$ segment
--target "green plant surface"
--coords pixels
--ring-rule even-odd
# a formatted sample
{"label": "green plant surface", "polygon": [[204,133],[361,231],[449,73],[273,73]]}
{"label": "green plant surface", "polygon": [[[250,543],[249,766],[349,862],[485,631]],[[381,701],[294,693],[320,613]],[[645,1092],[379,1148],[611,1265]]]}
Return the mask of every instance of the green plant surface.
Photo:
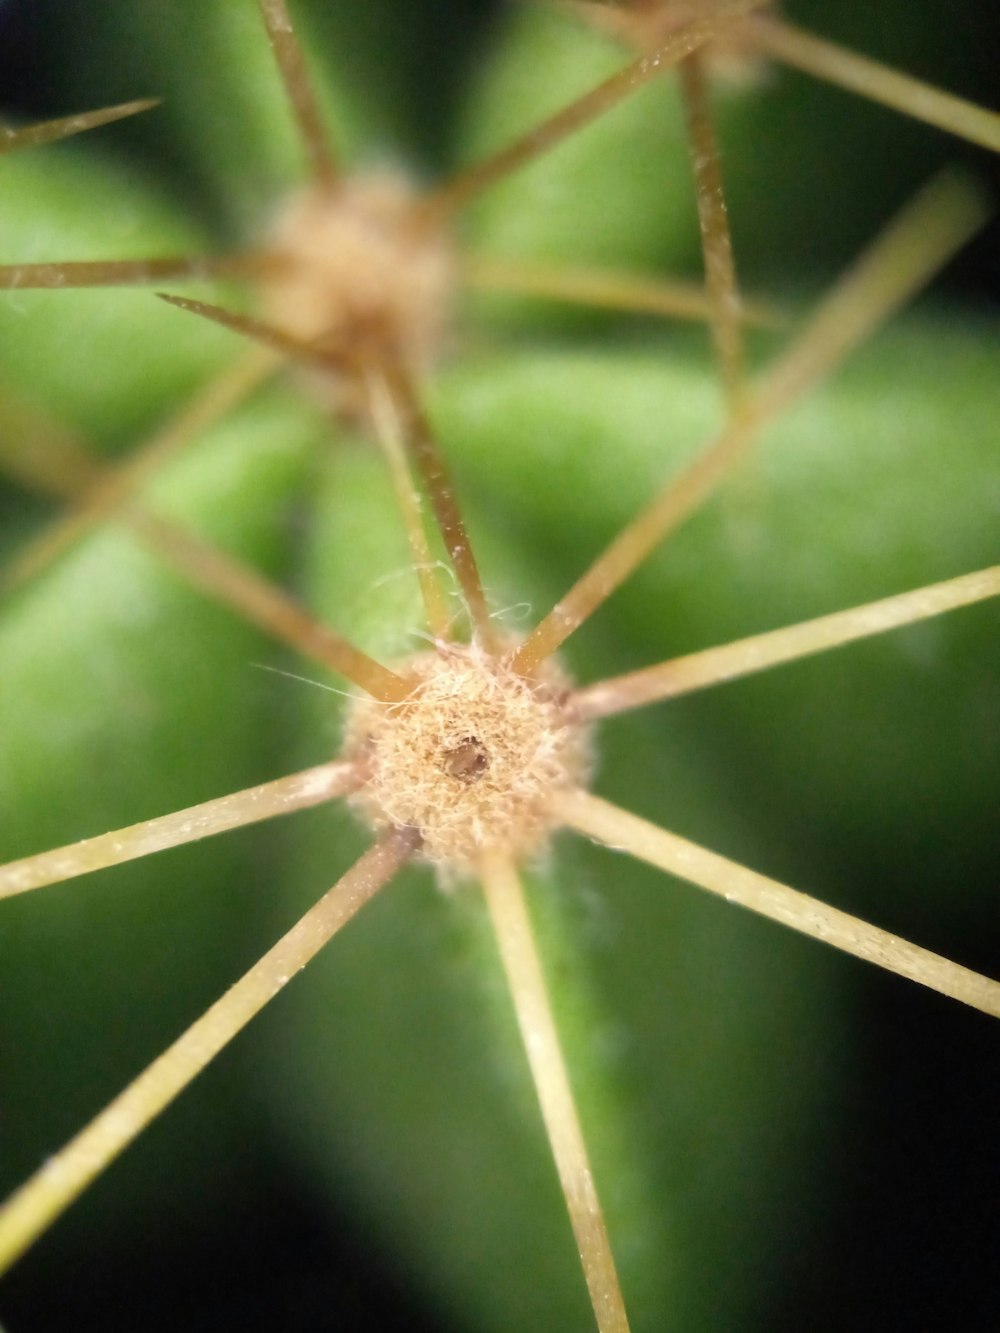
{"label": "green plant surface", "polygon": [[[796,71],[768,64],[750,54],[723,61],[713,84],[713,110],[725,157],[726,190],[735,245],[745,279],[773,289],[828,280],[930,174],[966,151],[949,137]],[[685,181],[688,153],[683,109],[675,80],[652,83],[601,120],[483,197],[473,212],[472,229],[478,243],[498,245],[505,254],[567,262],[603,263],[699,274],[701,259],[696,209]],[[475,72],[475,91],[460,121],[463,152],[473,157],[508,141],[615,71],[636,50],[567,16],[558,6],[526,5],[505,9],[494,44]],[[881,0],[878,6],[801,0],[782,9],[790,20],[967,97],[989,105],[994,89],[990,22],[985,21],[977,41],[944,0],[925,0],[915,23],[913,6],[902,0]]]}
{"label": "green plant surface", "polygon": [[[989,1082],[998,1036],[987,1019],[713,901],[622,857],[561,834],[551,858],[528,875],[530,896],[635,1330],[884,1327],[888,1308],[901,1327],[988,1328],[992,1321]],[[478,890],[464,883],[444,892],[417,868],[384,893],[15,1269],[0,1310],[12,1327],[127,1327],[577,1329],[592,1319]],[[985,972],[996,974],[996,803],[1000,772],[997,609],[989,604],[601,725],[595,790],[650,819]],[[736,476],[566,647],[570,670],[587,681],[994,563],[999,503],[997,321],[941,292],[775,427]],[[0,608],[0,804],[3,860],[193,803],[327,759],[338,747],[340,698],[260,666],[344,688],[194,593],[116,523]],[[0,966],[2,1180],[15,1187],[226,987],[347,867],[366,839],[347,812],[325,807],[5,903]],[[478,306],[426,395],[461,496],[491,602],[514,633],[542,615],[641,502],[717,428],[723,416],[705,339],[643,323],[563,321],[554,335]],[[251,0],[102,10],[59,87],[103,101],[166,91],[171,101],[148,124],[1,162],[4,261],[159,253],[253,236],[300,165]],[[143,498],[274,576],[381,661],[414,651],[421,625],[410,560],[378,458],[367,441],[329,422],[291,374],[195,444]],[[109,452],[148,431],[241,349],[230,335],[164,308],[145,291],[17,293],[3,302],[1,377]],[[565,182],[556,156],[510,183],[467,222],[476,248],[645,266],[692,263],[694,216],[683,153],[659,157],[671,99],[656,88],[595,130]],[[792,122],[875,172],[897,140],[883,110],[827,121],[803,80],[780,78],[724,113],[721,129],[754,274],[774,280],[793,225],[812,239],[796,253],[785,295],[813,287],[942,149],[940,136],[903,126],[898,175],[882,195],[856,184],[830,219],[766,128]],[[532,11],[499,22],[468,66],[440,54],[440,83],[468,90],[456,123],[419,139],[465,160],[617,60],[608,46],[538,34],[557,19]],[[422,95],[403,53],[382,71],[377,25],[408,31],[360,9],[339,20],[300,5],[328,110],[360,161],[403,156]],[[1,494],[7,552],[44,517],[6,483]],[[83,21],[52,8],[48,40],[63,54]],[[941,47],[942,79],[959,63]]]}

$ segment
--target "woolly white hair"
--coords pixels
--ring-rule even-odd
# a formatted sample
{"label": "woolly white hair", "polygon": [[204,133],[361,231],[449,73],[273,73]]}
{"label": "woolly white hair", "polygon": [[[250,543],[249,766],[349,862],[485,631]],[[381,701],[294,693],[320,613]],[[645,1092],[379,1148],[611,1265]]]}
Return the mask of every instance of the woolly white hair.
{"label": "woolly white hair", "polygon": [[[421,215],[418,195],[402,173],[384,170],[347,177],[333,186],[311,187],[294,195],[277,218],[269,239],[269,265],[263,280],[266,316],[279,326],[306,339],[324,338],[332,347],[361,347],[370,355],[400,357],[412,373],[424,373],[435,365],[450,325],[457,282],[457,264],[450,237],[440,224]],[[340,386],[350,408],[350,386]]]}
{"label": "woolly white hair", "polygon": [[590,730],[574,718],[566,705],[570,682],[560,666],[551,660],[531,679],[520,675],[478,647],[454,644],[412,657],[395,668],[414,683],[411,692],[400,702],[384,703],[367,697],[353,701],[347,717],[344,756],[363,763],[368,778],[351,799],[355,809],[375,830],[409,825],[421,831],[423,856],[448,876],[473,870],[484,850],[502,849],[521,860],[542,854],[558,822],[548,813],[552,797],[585,783],[590,773]]}

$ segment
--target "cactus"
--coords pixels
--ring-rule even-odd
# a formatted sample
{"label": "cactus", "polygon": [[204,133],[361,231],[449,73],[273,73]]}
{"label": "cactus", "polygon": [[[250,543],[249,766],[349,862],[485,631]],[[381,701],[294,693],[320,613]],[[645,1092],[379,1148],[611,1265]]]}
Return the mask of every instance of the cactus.
{"label": "cactus", "polygon": [[[989,1020],[709,899],[635,862],[563,833],[527,874],[531,906],[633,1327],[780,1327],[823,1293],[832,1327],[858,1324],[864,1298],[946,1322],[945,1297],[963,1279],[953,1326],[971,1326],[988,1307],[988,1220],[976,1182],[990,1145],[977,1100]],[[224,1324],[262,1284],[244,1261],[265,1246],[282,1274],[264,1322],[347,1325],[357,1265],[373,1274],[360,1325],[426,1318],[432,1327],[587,1327],[588,1301],[482,901],[460,866],[442,889],[425,867],[405,871],[9,1277],[11,1317],[60,1317],[55,1285],[116,1281],[142,1257],[148,1275],[92,1315],[154,1327],[139,1290],[204,1249],[227,1272],[214,1321]],[[41,513],[13,481],[5,490],[4,556],[19,578],[0,611],[5,861],[198,803],[336,755],[340,698],[255,664],[334,684],[178,577],[176,558],[204,572],[203,540],[281,582],[376,662],[406,662],[424,620],[392,493],[352,392],[316,393],[316,368],[296,367],[221,418],[39,576],[19,562]],[[459,272],[475,277],[468,254],[507,262],[507,292],[476,298],[420,389],[454,479],[489,603],[478,630],[521,638],[670,473],[678,473],[727,414],[704,333],[511,297],[513,264],[631,267],[660,292],[660,265],[695,279],[697,225],[674,89],[655,83],[481,199],[460,235]],[[995,609],[989,603],[600,725],[594,789],[654,822],[989,974],[992,962],[998,695]],[[996,322],[941,290],[773,424],[728,483],[566,646],[567,671],[581,684],[969,573],[996,560]],[[365,843],[352,816],[324,805],[272,828],[251,829],[5,903],[3,1010],[13,1073],[3,1096],[11,1189],[121,1088],[339,876]],[[87,35],[54,12],[53,41],[94,48],[62,81],[83,104],[165,94],[164,108],[65,145],[37,147],[4,159],[5,261],[93,260],[200,253],[244,256],[218,279],[257,278],[253,255],[301,156],[255,6],[245,0],[185,9],[154,3],[96,17]],[[206,393],[233,397],[275,359],[139,290],[15,293],[6,299],[0,425],[33,480],[48,457],[50,488],[73,494],[86,443],[115,456]],[[734,154],[736,259],[769,320],[784,320],[943,153],[941,138],[864,107],[827,117],[806,83],[762,72],[763,82],[719,94],[724,173]],[[470,86],[457,131],[433,130],[436,155],[487,153],[631,58],[565,11],[513,14],[464,71]],[[293,5],[326,120],[361,167],[415,119],[413,90],[378,64],[368,16],[331,17]],[[820,230],[813,181],[794,181],[767,131],[801,117],[821,162],[826,139],[858,170],[892,160],[893,179],[846,197]],[[772,363],[784,328],[751,334],[749,360]],[[913,1200],[921,1179],[946,1220],[934,1236]],[[851,1251],[866,1212],[882,1264]],[[469,590],[443,585],[446,622],[464,616]],[[846,1255],[860,1272],[858,1290],[827,1291]],[[267,327],[295,322],[281,302],[256,308]],[[401,1316],[383,1297],[390,1280],[413,1305]],[[206,293],[219,307],[242,308],[226,284]],[[748,182],[749,144],[760,144],[761,180]],[[956,58],[938,37],[927,60]]]}

